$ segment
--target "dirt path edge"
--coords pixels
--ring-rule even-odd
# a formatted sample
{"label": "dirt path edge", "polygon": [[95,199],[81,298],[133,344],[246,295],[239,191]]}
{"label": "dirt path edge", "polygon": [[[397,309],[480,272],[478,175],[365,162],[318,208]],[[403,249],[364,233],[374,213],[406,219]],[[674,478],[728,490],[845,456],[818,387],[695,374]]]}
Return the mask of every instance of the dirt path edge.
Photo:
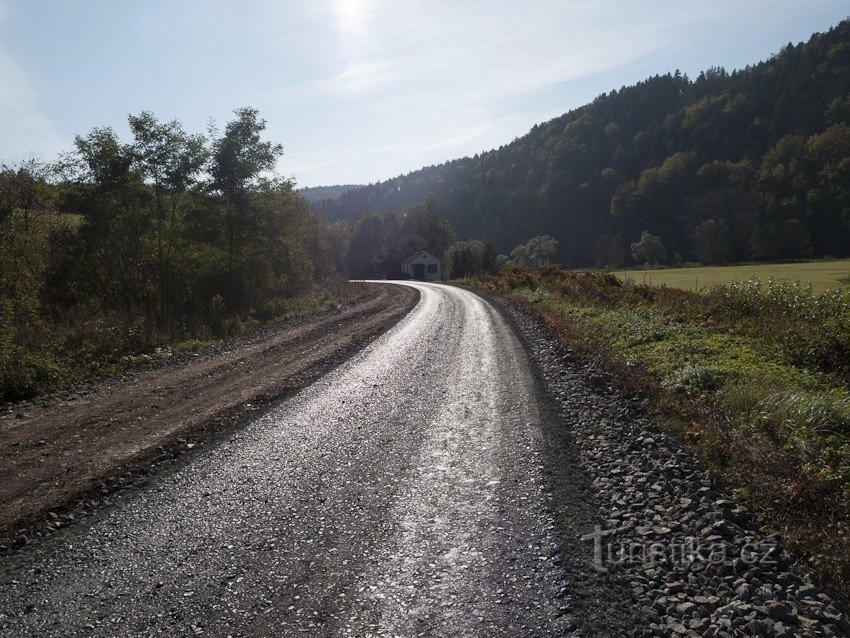
{"label": "dirt path edge", "polygon": [[[85,450],[86,455],[103,454],[96,462],[89,458],[80,459],[82,468],[67,479],[55,462],[45,461],[43,469],[35,467],[36,479],[29,477],[32,486],[14,508],[9,507],[7,497],[0,513],[0,560],[15,553],[21,548],[74,523],[111,502],[111,497],[119,490],[142,484],[152,475],[180,462],[189,461],[193,453],[215,443],[293,395],[350,358],[402,319],[419,302],[419,293],[414,288],[389,284],[376,284],[377,291],[344,307],[276,327],[261,334],[211,353],[208,359],[228,359],[219,368],[227,368],[221,375],[235,376],[234,359],[249,369],[253,357],[260,365],[270,354],[285,357],[292,348],[292,372],[279,377],[271,375],[268,384],[222,399],[211,414],[158,432],[138,433],[137,449],[125,454],[115,454],[107,435],[102,448],[91,446]],[[13,447],[33,457],[37,453],[29,448],[46,448],[58,442],[32,438],[40,435],[36,422],[28,429],[28,419],[10,414],[0,420],[0,438],[5,449],[0,452],[0,481],[6,486],[22,480],[9,456]],[[115,396],[135,391],[133,385],[165,374],[178,374],[193,363],[182,361],[135,373],[125,380],[107,379],[91,384],[89,410],[100,401],[107,412]],[[68,397],[64,393],[32,402],[39,419],[58,421],[69,406]],[[74,427],[73,412],[61,428],[67,433]],[[118,418],[126,420],[141,418],[130,410]],[[242,347],[249,354],[239,359]],[[187,405],[199,397],[186,397]],[[102,429],[112,424],[108,422],[97,426]]]}

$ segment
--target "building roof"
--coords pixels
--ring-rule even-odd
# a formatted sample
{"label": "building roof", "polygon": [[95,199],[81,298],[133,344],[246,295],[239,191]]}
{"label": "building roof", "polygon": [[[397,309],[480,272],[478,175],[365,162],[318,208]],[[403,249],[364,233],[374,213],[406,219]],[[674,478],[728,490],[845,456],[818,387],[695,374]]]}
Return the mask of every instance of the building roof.
{"label": "building roof", "polygon": [[418,251],[413,253],[406,258],[402,261],[402,265],[409,265],[415,262],[422,260],[431,260],[439,262],[439,260],[434,256],[426,251]]}

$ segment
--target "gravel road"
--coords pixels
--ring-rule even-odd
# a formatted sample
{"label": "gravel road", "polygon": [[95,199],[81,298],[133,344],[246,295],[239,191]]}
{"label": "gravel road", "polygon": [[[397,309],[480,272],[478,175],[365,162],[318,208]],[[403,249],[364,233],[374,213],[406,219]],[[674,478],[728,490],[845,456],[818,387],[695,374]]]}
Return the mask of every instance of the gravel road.
{"label": "gravel road", "polygon": [[119,493],[112,506],[9,557],[0,570],[0,634],[18,636],[121,635],[314,636],[564,636],[574,629],[560,544],[546,489],[540,400],[525,351],[502,314],[472,292],[440,285],[408,284],[420,290],[420,303],[402,321],[344,364],[235,433],[136,488]]}
{"label": "gravel road", "polygon": [[168,359],[155,366],[84,383],[68,391],[30,401],[0,407],[0,556],[83,515],[111,492],[130,484],[159,465],[242,425],[266,407],[296,393],[356,353],[409,312],[419,296],[413,288],[384,284],[368,286],[369,292],[347,304],[325,312],[267,326],[190,353]]}

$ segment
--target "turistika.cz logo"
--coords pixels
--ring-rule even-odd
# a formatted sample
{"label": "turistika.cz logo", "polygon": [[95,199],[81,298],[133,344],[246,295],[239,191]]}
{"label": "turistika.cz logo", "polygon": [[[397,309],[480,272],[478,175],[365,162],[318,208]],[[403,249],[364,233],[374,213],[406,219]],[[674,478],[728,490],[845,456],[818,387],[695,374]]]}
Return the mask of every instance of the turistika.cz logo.
{"label": "turistika.cz logo", "polygon": [[776,564],[777,545],[768,541],[748,542],[739,546],[727,542],[719,541],[705,542],[693,537],[687,537],[666,542],[656,541],[615,540],[611,538],[619,531],[615,529],[605,530],[601,525],[596,525],[593,532],[581,536],[581,541],[593,541],[593,565],[597,572],[606,573],[612,568],[634,565],[642,565],[649,567],[660,565],[687,564],[699,562],[706,564],[721,565],[728,564],[737,559],[748,565],[771,565]]}

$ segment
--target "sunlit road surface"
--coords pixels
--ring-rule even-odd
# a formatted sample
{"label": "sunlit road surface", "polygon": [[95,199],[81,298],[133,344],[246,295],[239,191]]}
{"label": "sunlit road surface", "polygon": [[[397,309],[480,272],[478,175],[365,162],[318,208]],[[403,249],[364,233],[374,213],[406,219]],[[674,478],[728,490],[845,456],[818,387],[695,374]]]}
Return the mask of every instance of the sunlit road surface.
{"label": "sunlit road surface", "polygon": [[523,348],[497,310],[471,292],[438,284],[405,283],[421,290],[421,303],[402,321],[346,363],[235,434],[118,499],[117,504],[11,558],[0,574],[0,634],[6,636],[87,635],[338,636],[562,636],[569,622],[558,594],[564,585],[541,484],[540,434],[534,386]]}

